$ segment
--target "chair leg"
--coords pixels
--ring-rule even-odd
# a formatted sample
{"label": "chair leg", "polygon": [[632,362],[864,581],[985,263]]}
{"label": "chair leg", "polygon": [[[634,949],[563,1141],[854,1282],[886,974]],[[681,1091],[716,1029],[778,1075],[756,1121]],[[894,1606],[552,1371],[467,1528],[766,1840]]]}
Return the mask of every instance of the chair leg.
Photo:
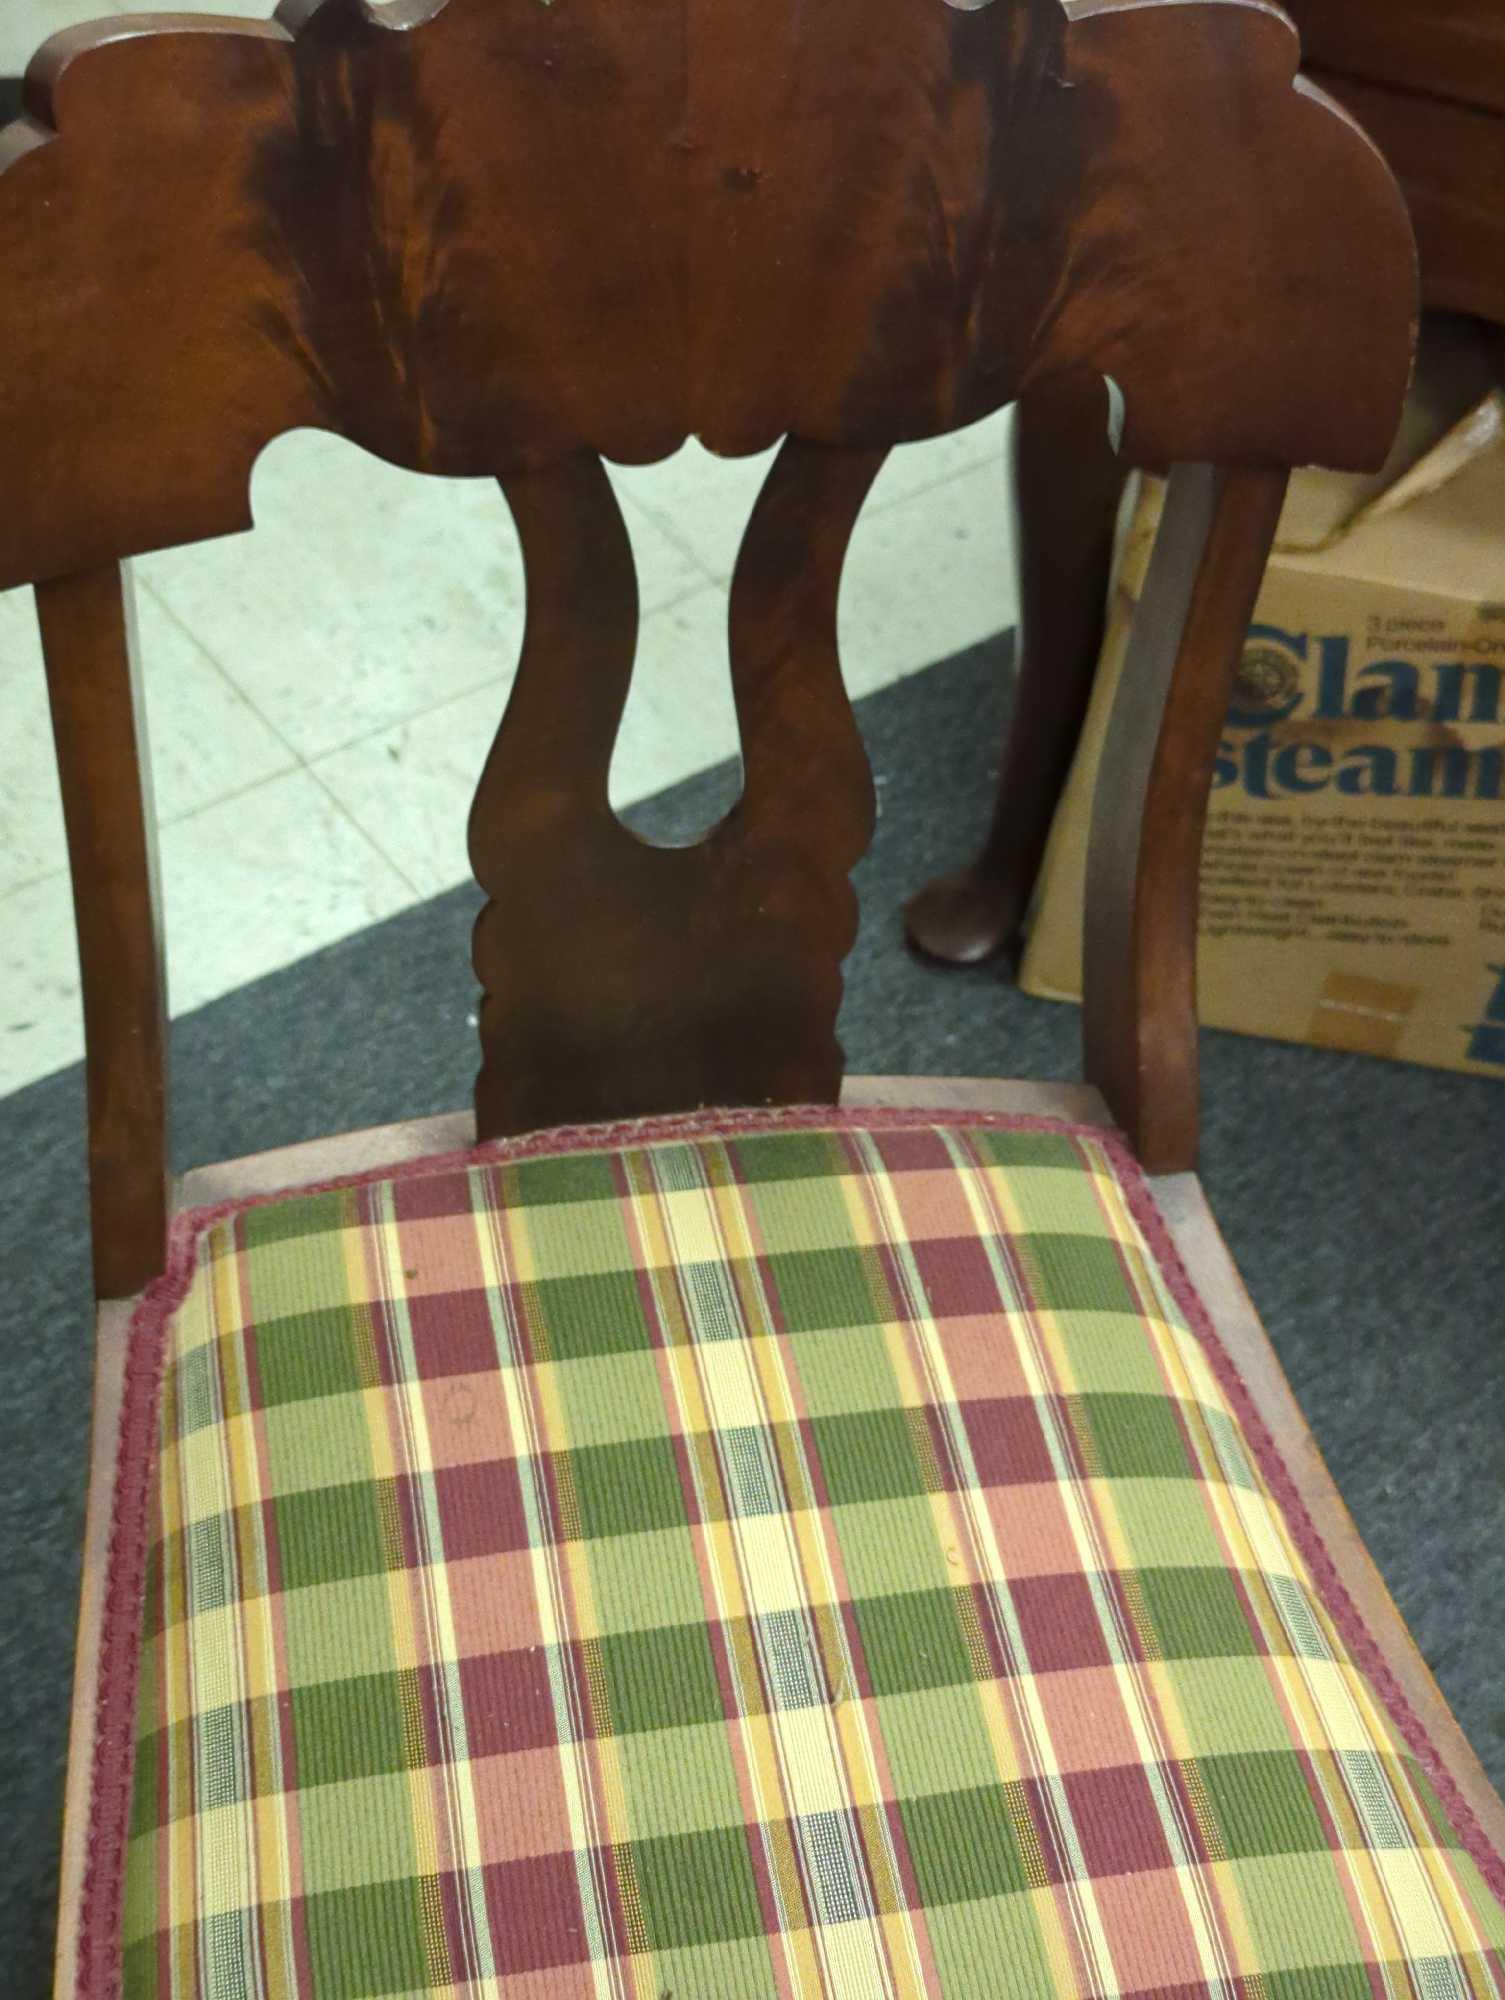
{"label": "chair leg", "polygon": [[927,884],[905,907],[910,944],[931,958],[959,965],[977,964],[1000,953],[1016,953],[1053,817],[1077,746],[1101,646],[1115,519],[1125,473],[1110,444],[1105,385],[1096,377],[1034,391],[1022,399],[1016,412],[1012,461],[1022,626],[1012,719],[1004,742],[993,821],[984,846],[970,866]]}
{"label": "chair leg", "polygon": [[1285,470],[1176,467],[1112,715],[1093,807],[1085,904],[1083,1029],[1086,1078],[1100,1089],[1148,1173],[1186,1172],[1195,1166],[1199,1119],[1196,948],[1200,857],[1214,763],[1239,660],[1285,495]]}
{"label": "chair leg", "polygon": [[134,1295],[164,1269],[168,1220],[167,1033],[158,872],[129,574],[119,565],[40,584],[36,591],[72,874],[84,1010],[88,1104],[90,1197],[96,1297],[105,1301]]}

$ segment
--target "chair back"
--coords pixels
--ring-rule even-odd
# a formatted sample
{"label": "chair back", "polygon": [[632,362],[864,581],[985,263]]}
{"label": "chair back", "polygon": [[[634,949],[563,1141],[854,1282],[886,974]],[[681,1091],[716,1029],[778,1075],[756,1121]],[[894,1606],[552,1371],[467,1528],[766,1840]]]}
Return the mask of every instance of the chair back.
{"label": "chair back", "polygon": [[[53,38],[30,69],[25,116],[0,135],[0,425],[10,497],[0,521],[0,585],[37,584],[69,832],[85,989],[97,1274],[107,1296],[157,1268],[165,1175],[165,997],[124,558],[248,528],[256,457],[290,428],[321,426],[413,471],[498,478],[518,523],[529,601],[520,673],[470,816],[470,854],[490,901],[479,923],[481,1134],[700,1104],[832,1098],[842,1075],[834,1024],[856,910],[847,875],[871,833],[873,793],[836,659],[836,598],[848,537],[887,447],[955,429],[1027,392],[1094,395],[1130,463],[1233,468],[1184,482],[1179,546],[1149,620],[1166,673],[1125,759],[1128,839],[1161,794],[1177,800],[1176,937],[1194,927],[1199,753],[1166,755],[1160,719],[1174,669],[1216,707],[1229,607],[1262,564],[1282,474],[1293,463],[1372,467],[1387,450],[1407,376],[1416,292],[1410,231],[1389,174],[1355,127],[1298,79],[1295,33],[1268,0],[821,0],[286,0],[274,22],[126,16]],[[730,600],[730,653],[746,778],[741,802],[695,849],[650,849],[612,816],[606,778],[632,669],[638,610],[631,552],[601,460],[651,462],[693,436],[726,455],[785,441],[748,523]],[[1134,1025],[1159,1004],[1136,972],[1117,984]],[[1118,929],[1136,937],[1144,881],[1124,880]],[[1190,1017],[1177,962],[1174,1040]]]}

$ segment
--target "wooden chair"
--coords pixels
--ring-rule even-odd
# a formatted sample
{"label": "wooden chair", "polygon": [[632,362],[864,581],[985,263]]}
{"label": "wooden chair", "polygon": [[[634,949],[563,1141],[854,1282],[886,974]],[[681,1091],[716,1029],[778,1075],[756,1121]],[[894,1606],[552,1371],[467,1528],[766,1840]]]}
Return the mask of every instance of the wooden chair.
{"label": "wooden chair", "polygon": [[[1080,733],[1100,651],[1115,518],[1126,466],[1106,445],[1091,412],[1057,398],[1025,398],[1021,406],[1012,468],[1020,543],[1023,646],[992,826],[973,863],[920,889],[906,908],[909,937],[921,951],[945,963],[972,964],[1020,949],[1023,922]],[[1283,0],[1299,29],[1311,78],[1365,126],[1401,184],[1418,242],[1425,309],[1472,314],[1505,329],[1505,16],[1493,0]]]}
{"label": "wooden chair", "polygon": [[[276,23],[123,18],[48,43],[0,147],[0,427],[11,462],[0,584],[36,583],[74,875],[85,1006],[98,1347],[94,1441],[66,1824],[59,1994],[655,1996],[1277,1993],[1502,1989],[1505,1818],[1357,1541],[1197,1189],[1194,960],[1196,856],[1218,725],[1291,463],[1373,466],[1385,452],[1409,370],[1415,267],[1402,205],[1376,153],[1296,72],[1289,25],[1256,0],[1152,4],[834,0],[819,9],[589,0],[288,0]],[[404,467],[500,480],[526,552],[529,603],[520,673],[471,813],[483,1056],[474,1114],[169,1174],[165,1002],[125,558],[249,527],[250,470],[268,441],[300,424],[328,427]],[[835,601],[846,541],[887,446],[968,422],[1027,390],[1113,432],[1123,459],[1176,466],[1096,824],[1084,1086],[849,1080],[833,1030],[873,797],[835,654]],[[724,454],[786,439],[747,527],[729,610],[745,794],[699,848],[651,849],[612,818],[606,772],[633,662],[632,557],[600,459],[655,460],[693,433]]]}

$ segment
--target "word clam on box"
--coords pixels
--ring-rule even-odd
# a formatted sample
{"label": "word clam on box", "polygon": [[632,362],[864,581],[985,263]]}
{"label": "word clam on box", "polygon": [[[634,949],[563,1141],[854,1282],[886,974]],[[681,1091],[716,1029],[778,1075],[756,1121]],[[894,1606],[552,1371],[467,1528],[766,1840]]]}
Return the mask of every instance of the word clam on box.
{"label": "word clam on box", "polygon": [[[1429,396],[1424,376],[1395,458],[1378,483],[1298,474],[1251,627],[1217,759],[1203,860],[1199,968],[1200,1016],[1209,1025],[1505,1078],[1505,398],[1492,391],[1437,436],[1446,391]],[[1164,499],[1162,483],[1143,481],[1121,537],[1104,650],[1082,743],[1057,815],[1035,898],[1020,984],[1037,996],[1080,998],[1083,893],[1092,785]]]}

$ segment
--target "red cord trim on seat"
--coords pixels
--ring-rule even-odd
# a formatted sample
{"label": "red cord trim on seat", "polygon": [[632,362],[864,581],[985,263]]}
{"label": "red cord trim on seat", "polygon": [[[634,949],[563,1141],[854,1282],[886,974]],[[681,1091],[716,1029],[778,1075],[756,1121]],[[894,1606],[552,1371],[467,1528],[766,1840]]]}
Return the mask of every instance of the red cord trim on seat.
{"label": "red cord trim on seat", "polygon": [[776,1110],[712,1111],[546,1131],[182,1212],[172,1222],[166,1271],[143,1294],[130,1322],[99,1652],[89,1835],[79,1928],[77,2000],[118,2000],[121,1983],[121,1917],[135,1744],[135,1715],[151,1476],[168,1324],[192,1287],[203,1233],[222,1219],[290,1198],[571,1151],[599,1151],[692,1138],[804,1129],[900,1129],[916,1126],[1052,1132],[1101,1144],[1114,1163],[1136,1222],[1246,1432],[1268,1486],[1307,1565],[1328,1613],[1437,1792],[1461,1841],[1493,1892],[1505,1902],[1505,1860],[1497,1853],[1356,1606],[1237,1365],[1220,1340],[1127,1142],[1110,1129],[1047,1117],[946,1109],[807,1106]]}
{"label": "red cord trim on seat", "polygon": [[1100,1138],[1116,1163],[1137,1224],[1161,1266],[1174,1297],[1202,1347],[1253,1448],[1266,1483],[1310,1571],[1318,1593],[1350,1653],[1379,1693],[1392,1721],[1426,1773],[1464,1847],[1495,1896],[1505,1903],[1505,1862],[1476,1815],[1349,1592],[1334,1559],[1235,1360],[1219,1338],[1145,1178],[1126,1142],[1115,1134],[1103,1133]]}

